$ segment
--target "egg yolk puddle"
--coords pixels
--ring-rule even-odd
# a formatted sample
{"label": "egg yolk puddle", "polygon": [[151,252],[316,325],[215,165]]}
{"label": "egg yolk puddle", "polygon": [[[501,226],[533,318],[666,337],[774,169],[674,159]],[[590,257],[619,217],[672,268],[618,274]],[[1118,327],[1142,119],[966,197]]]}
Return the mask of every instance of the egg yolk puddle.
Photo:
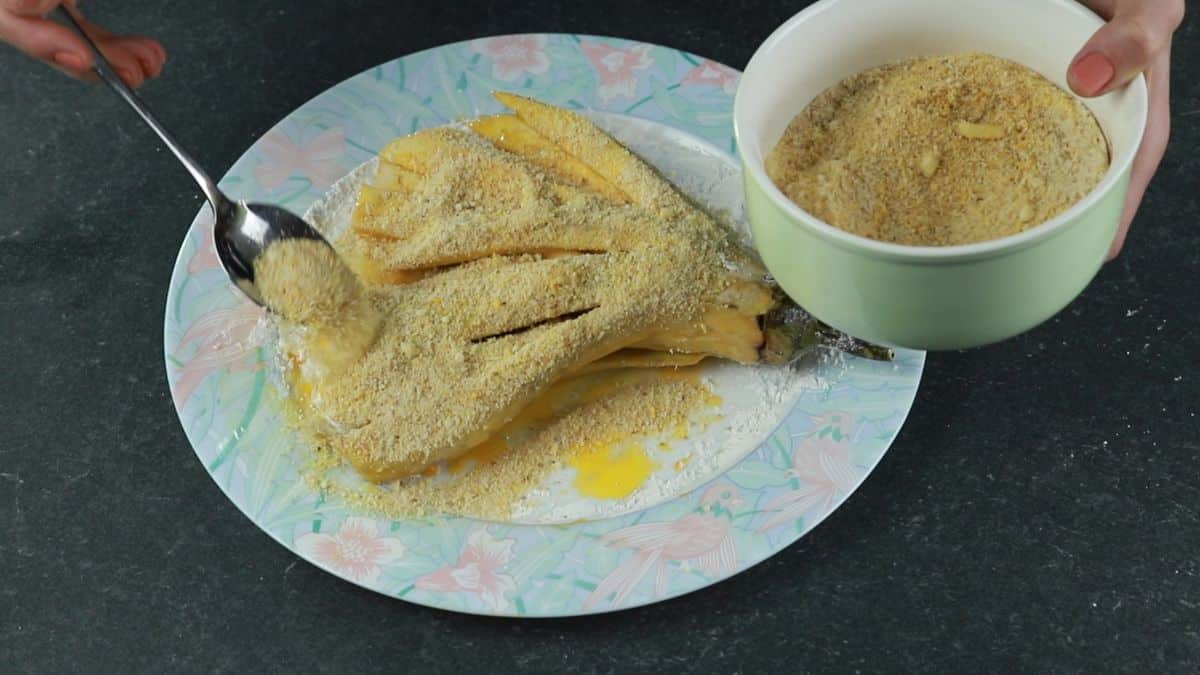
{"label": "egg yolk puddle", "polygon": [[[507,453],[538,432],[550,427],[572,410],[610,397],[624,388],[655,382],[684,381],[700,384],[700,368],[646,368],[630,367],[583,374],[555,384],[491,437],[463,455],[444,464],[446,472],[456,476],[502,461]],[[670,452],[673,442],[690,438],[691,424],[681,420],[655,433],[628,433],[620,429],[607,429],[563,450],[564,464],[576,471],[572,486],[581,496],[603,500],[613,500],[628,497],[642,487],[661,466],[647,448],[656,448],[660,452]],[[705,406],[718,406],[723,402],[719,396],[709,392],[702,397]],[[672,463],[675,471],[683,470],[687,460]],[[715,417],[709,414],[700,424],[705,427]]]}
{"label": "egg yolk puddle", "polygon": [[[682,423],[692,437],[716,418],[712,406],[722,403],[703,380],[704,367],[656,367],[636,366],[583,373],[555,385],[546,395],[533,401],[518,417],[459,459],[432,464],[418,475],[382,488],[364,489],[355,482],[347,483],[335,471],[344,465],[343,460],[326,446],[317,445],[317,461],[305,468],[304,480],[310,485],[395,519],[445,513],[501,521],[511,517],[514,506],[547,480],[554,480],[553,499],[606,502],[630,498],[661,478],[665,480],[685,469],[692,458],[673,437]],[[295,408],[296,397],[288,396],[286,409]]]}
{"label": "egg yolk puddle", "polygon": [[[577,472],[572,486],[583,496],[598,499],[619,499],[627,497],[643,486],[660,466],[659,462],[653,459],[644,444],[628,434],[618,434],[606,440],[587,444],[575,449],[568,455],[567,464]],[[698,368],[679,369],[635,369],[617,372],[600,381],[597,392],[606,395],[619,387],[656,378],[663,380],[685,380],[691,382],[699,382]],[[688,422],[680,422],[672,428],[663,430],[672,440],[685,440],[691,436]],[[711,392],[703,399],[706,406],[719,406],[724,400]],[[662,452],[669,452],[672,446],[667,442],[659,442],[656,447]],[[673,465],[676,471],[682,471],[688,460],[681,460]],[[592,401],[600,396],[584,396]]]}
{"label": "egg yolk puddle", "polygon": [[660,465],[653,461],[641,443],[627,439],[617,441],[592,444],[577,450],[567,461],[578,472],[573,484],[580,495],[600,499],[619,499],[629,496],[644,484]]}

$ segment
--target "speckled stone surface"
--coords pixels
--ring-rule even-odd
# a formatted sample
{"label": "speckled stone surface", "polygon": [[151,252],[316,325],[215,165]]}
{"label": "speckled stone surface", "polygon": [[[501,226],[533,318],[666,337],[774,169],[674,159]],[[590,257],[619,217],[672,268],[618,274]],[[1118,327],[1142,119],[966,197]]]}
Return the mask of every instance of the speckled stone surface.
{"label": "speckled stone surface", "polygon": [[[693,595],[647,608],[593,618],[518,622],[455,615],[389,600],[322,573],[273,542],[230,504],[194,458],[171,405],[162,365],[162,312],[171,264],[200,197],[184,172],[107,89],[75,83],[6,49],[0,53],[0,356],[0,670],[7,672],[254,672],[308,669],[325,671],[630,673],[635,672],[1196,672],[1200,667],[1200,224],[1200,31],[1194,18],[1176,39],[1173,143],[1125,250],[1061,316],[1019,339],[977,351],[933,355],[911,419],[878,469],[844,507],[802,541],[749,572]],[[156,35],[171,53],[165,75],[142,93],[198,160],[219,174],[257,137],[301,102],[358,71],[411,51],[486,34],[550,31],[608,34],[676,46],[742,68],[758,43],[805,2],[730,2],[703,8],[693,2],[332,3],[160,2],[127,0],[89,4],[94,19],[117,30]]]}

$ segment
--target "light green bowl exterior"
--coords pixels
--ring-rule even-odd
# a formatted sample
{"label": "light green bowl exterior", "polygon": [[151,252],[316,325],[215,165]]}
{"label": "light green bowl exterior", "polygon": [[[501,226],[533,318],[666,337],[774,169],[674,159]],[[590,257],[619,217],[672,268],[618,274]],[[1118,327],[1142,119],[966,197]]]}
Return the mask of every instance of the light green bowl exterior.
{"label": "light green bowl exterior", "polygon": [[794,301],[818,318],[836,328],[863,339],[899,347],[934,350],[962,349],[994,343],[1028,330],[1055,315],[1080,294],[1104,262],[1116,232],[1129,184],[1128,169],[1092,206],[1040,238],[1021,246],[974,255],[969,259],[921,260],[876,252],[837,240],[782,209],[747,169],[744,173],[747,215],[757,248],[771,274]]}

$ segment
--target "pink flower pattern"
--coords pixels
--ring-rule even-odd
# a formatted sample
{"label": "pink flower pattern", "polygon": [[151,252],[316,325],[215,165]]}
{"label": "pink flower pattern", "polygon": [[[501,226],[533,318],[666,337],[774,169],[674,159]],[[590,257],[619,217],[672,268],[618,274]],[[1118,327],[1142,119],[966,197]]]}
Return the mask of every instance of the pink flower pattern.
{"label": "pink flower pattern", "polygon": [[776,513],[757,529],[761,533],[793,521],[814,510],[818,513],[829,512],[837,496],[848,494],[855,487],[860,473],[853,464],[850,456],[852,435],[854,431],[853,417],[849,412],[833,411],[816,418],[814,430],[797,443],[792,454],[793,468],[788,472],[801,483],[798,488],[779,495],[766,504],[762,510]]}
{"label": "pink flower pattern", "polygon": [[709,60],[705,60],[687,73],[680,82],[685,85],[709,85],[720,88],[727,94],[731,96],[735,94],[740,76],[739,72],[722,64]]}
{"label": "pink flower pattern", "polygon": [[471,45],[475,52],[492,60],[492,74],[495,79],[507,82],[518,82],[525,74],[536,75],[546,73],[550,67],[550,61],[545,51],[546,35],[512,35],[474,40]]}
{"label": "pink flower pattern", "polygon": [[372,584],[377,582],[384,566],[401,560],[405,552],[405,547],[399,539],[380,536],[375,521],[369,518],[349,517],[342,524],[336,534],[316,533],[306,533],[297,538],[294,543],[297,551],[305,557],[363,584]]}
{"label": "pink flower pattern", "polygon": [[340,162],[345,150],[345,129],[339,126],[331,128],[304,143],[295,142],[279,129],[272,129],[255,145],[265,156],[263,161],[254,168],[255,179],[264,188],[273,190],[294,174],[300,174],[307,178],[314,187],[321,189],[329,187],[345,172]]}
{"label": "pink flower pattern", "polygon": [[612,548],[634,548],[634,556],[604,578],[584,602],[584,609],[590,609],[611,597],[612,606],[621,606],[651,570],[655,571],[655,597],[661,597],[666,593],[667,563],[672,560],[689,566],[693,560],[701,571],[713,578],[736,571],[737,553],[731,533],[732,510],[743,502],[736,488],[726,483],[719,483],[707,489],[702,496],[697,510],[674,521],[638,524],[608,533],[601,538],[602,543]]}
{"label": "pink flower pattern", "polygon": [[516,585],[513,577],[500,571],[513,559],[515,542],[514,538],[497,540],[484,528],[478,528],[470,534],[455,564],[441,568],[416,580],[415,587],[426,591],[445,592],[458,592],[476,595],[494,612],[502,612],[509,607],[509,595],[516,591]]}
{"label": "pink flower pattern", "polygon": [[646,70],[654,64],[650,52],[651,46],[644,44],[633,45],[627,49],[618,49],[605,44],[592,42],[582,42],[580,46],[585,56],[595,69],[599,78],[597,93],[601,102],[606,103],[618,97],[633,98],[636,94],[639,81],[638,71]]}
{"label": "pink flower pattern", "polygon": [[[178,342],[175,357],[183,363],[179,377],[173,387],[174,397],[181,410],[197,387],[211,374],[224,368],[231,372],[253,371],[262,367],[263,363],[251,361],[245,358],[261,345],[264,336],[261,331],[255,330],[264,314],[264,310],[250,301],[238,291],[230,287],[231,292],[238,298],[238,304],[233,307],[214,310],[201,315],[188,329]],[[190,358],[181,358],[178,353],[194,342],[198,348]]]}

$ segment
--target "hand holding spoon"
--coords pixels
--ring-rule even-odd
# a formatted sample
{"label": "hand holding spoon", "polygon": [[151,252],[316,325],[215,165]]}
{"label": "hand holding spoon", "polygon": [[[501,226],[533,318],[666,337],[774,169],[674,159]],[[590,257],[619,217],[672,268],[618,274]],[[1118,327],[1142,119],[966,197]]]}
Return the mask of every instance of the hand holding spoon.
{"label": "hand holding spoon", "polygon": [[95,73],[129,104],[187,169],[200,186],[214,213],[214,240],[219,258],[231,280],[254,302],[263,306],[262,297],[254,283],[254,262],[272,242],[283,238],[301,237],[325,241],[319,233],[302,219],[283,208],[274,205],[231,200],[152,115],[140,99],[121,79],[76,19],[63,4],[56,10],[66,23],[82,37],[95,55]]}

